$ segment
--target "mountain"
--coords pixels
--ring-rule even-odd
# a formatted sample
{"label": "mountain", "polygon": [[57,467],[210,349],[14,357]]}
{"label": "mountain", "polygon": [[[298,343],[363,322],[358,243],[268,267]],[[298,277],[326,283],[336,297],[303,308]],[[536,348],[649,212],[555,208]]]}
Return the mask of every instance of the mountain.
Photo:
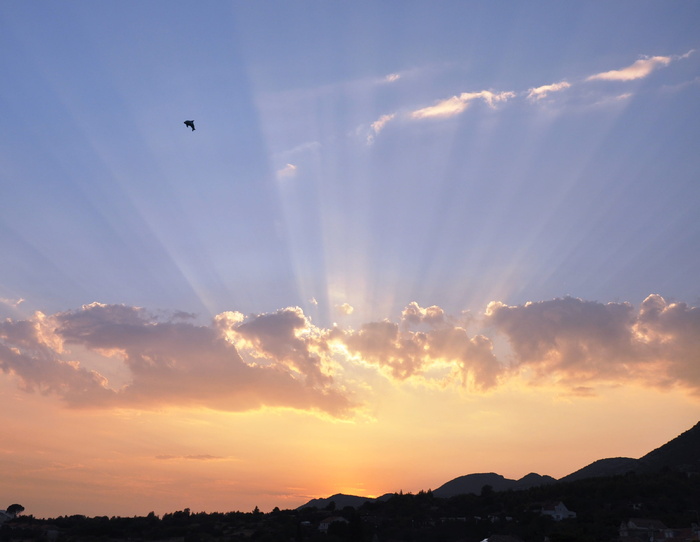
{"label": "mountain", "polygon": [[691,472],[700,472],[700,422],[692,428],[660,447],[650,452],[639,459],[619,457],[598,460],[560,479],[566,482],[587,478],[620,475],[630,472],[656,472],[663,469],[680,470]]}
{"label": "mountain", "polygon": [[[558,480],[562,482],[568,482],[588,478],[621,475],[630,472],[656,472],[666,469],[700,473],[700,422],[692,428],[660,447],[637,459],[622,457],[600,459]],[[518,480],[508,479],[496,473],[478,473],[461,476],[444,484],[433,491],[433,496],[446,498],[461,494],[480,494],[483,487],[488,485],[495,491],[520,490],[558,482],[553,477],[531,473]],[[386,500],[392,497],[395,493],[388,493],[377,499],[339,494],[323,499],[314,499],[298,508],[308,507],[325,508],[332,500],[339,511],[346,506],[361,507],[366,501]]]}
{"label": "mountain", "polygon": [[560,481],[568,482],[588,478],[611,476],[620,475],[635,470],[638,460],[624,457],[617,457],[598,460],[560,479]]}
{"label": "mountain", "polygon": [[666,468],[691,472],[700,473],[700,422],[695,426],[659,448],[655,449],[638,460],[640,471],[657,471]]}
{"label": "mountain", "polygon": [[529,474],[519,480],[512,480],[495,473],[480,473],[462,476],[454,479],[437,488],[433,493],[436,497],[448,498],[460,494],[480,494],[483,487],[488,485],[495,491],[500,491],[526,489],[555,482],[557,480],[549,476],[544,476],[534,473]]}
{"label": "mountain", "polygon": [[336,510],[341,510],[348,506],[355,508],[361,507],[365,502],[372,501],[381,501],[386,500],[394,495],[394,493],[389,493],[377,498],[364,497],[344,494],[336,494],[326,498],[321,498],[313,499],[298,508],[299,509],[310,507],[314,507],[318,509],[324,509],[330,505],[333,501]]}

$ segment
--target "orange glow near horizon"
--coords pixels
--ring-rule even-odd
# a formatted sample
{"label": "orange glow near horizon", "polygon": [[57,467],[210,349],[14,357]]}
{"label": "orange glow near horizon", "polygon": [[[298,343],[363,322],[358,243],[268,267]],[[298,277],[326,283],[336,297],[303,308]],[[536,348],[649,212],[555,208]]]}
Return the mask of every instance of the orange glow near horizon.
{"label": "orange glow near horizon", "polygon": [[[435,488],[456,477],[474,472],[495,472],[516,480],[532,471],[560,478],[599,458],[621,456],[640,457],[693,425],[697,417],[683,396],[631,386],[607,389],[597,397],[578,402],[557,395],[557,391],[514,384],[478,398],[455,392],[438,392],[422,387],[407,384],[385,389],[376,420],[339,422],[288,409],[229,414],[203,409],[142,412],[57,411],[50,399],[26,401],[30,396],[14,391],[19,403],[27,406],[8,429],[14,436],[11,448],[3,447],[4,458],[13,457],[4,485],[12,490],[12,500],[30,505],[26,512],[42,518],[79,513],[89,515],[144,515],[152,510],[160,514],[188,507],[194,511],[246,510],[256,505],[262,510],[298,507],[308,500],[340,493],[375,496],[394,491],[415,492]],[[77,490],[61,498],[59,506],[56,497],[68,483]],[[22,425],[40,428],[41,434],[22,432]],[[41,486],[43,498],[33,496]],[[90,505],[85,506],[85,495],[90,495]],[[665,406],[661,412],[657,406],[660,400]]]}

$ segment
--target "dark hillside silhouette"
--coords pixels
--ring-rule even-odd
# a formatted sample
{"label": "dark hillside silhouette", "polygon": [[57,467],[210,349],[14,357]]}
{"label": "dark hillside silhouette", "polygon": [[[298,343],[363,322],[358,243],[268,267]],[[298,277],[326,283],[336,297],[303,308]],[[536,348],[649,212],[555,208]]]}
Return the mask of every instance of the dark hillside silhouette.
{"label": "dark hillside silhouette", "polygon": [[435,496],[446,498],[461,494],[480,494],[484,486],[490,486],[493,491],[520,490],[556,482],[556,479],[549,476],[544,476],[534,473],[529,474],[519,480],[508,479],[496,473],[484,473],[480,474],[472,474],[459,477],[448,482],[433,491]]}
{"label": "dark hillside silhouette", "polygon": [[618,457],[598,460],[583,468],[567,476],[560,479],[560,481],[571,481],[594,477],[619,475],[623,475],[632,472],[654,472],[666,469],[685,472],[700,473],[700,422],[692,428],[669,442],[638,459]]}
{"label": "dark hillside silhouette", "polygon": [[[694,427],[639,459],[621,457],[600,459],[562,478],[558,482],[571,482],[593,478],[625,475],[629,473],[656,472],[663,470],[679,471],[685,473],[698,473],[697,479],[700,479],[700,421]],[[490,486],[492,491],[516,491],[550,485],[557,481],[554,477],[532,473],[518,480],[508,479],[497,473],[480,473],[461,476],[445,483],[433,491],[434,497],[447,498],[459,495],[480,495],[484,486]],[[356,496],[337,495],[324,499],[314,499],[298,508],[311,507],[324,508],[331,500],[340,498],[349,506],[357,507],[366,501],[372,501],[376,499]],[[345,504],[336,503],[341,509]],[[394,494],[386,494],[383,499]]]}

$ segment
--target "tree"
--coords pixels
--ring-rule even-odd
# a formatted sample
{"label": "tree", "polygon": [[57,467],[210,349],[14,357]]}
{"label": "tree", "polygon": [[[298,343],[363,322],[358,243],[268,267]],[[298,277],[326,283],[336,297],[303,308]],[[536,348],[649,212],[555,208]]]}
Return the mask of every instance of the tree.
{"label": "tree", "polygon": [[15,517],[20,513],[24,511],[25,509],[22,505],[18,504],[11,504],[6,510],[8,514],[14,517]]}

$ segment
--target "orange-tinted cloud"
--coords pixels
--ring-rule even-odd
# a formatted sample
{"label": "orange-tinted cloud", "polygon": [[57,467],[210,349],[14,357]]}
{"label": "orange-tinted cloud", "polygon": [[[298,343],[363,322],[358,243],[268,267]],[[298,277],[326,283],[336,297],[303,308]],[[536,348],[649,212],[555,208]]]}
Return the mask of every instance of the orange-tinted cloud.
{"label": "orange-tinted cloud", "polygon": [[[350,399],[330,385],[329,378],[323,378],[313,358],[304,353],[304,346],[294,341],[293,332],[298,322],[286,313],[281,316],[282,322],[273,322],[271,331],[265,331],[271,324],[269,319],[241,331],[254,337],[262,351],[293,365],[309,378],[301,378],[282,364],[251,366],[245,363],[234,345],[226,339],[219,326],[197,326],[190,322],[158,321],[139,308],[95,303],[76,310],[19,322],[6,321],[0,325],[0,368],[18,378],[24,389],[56,394],[72,407],[117,408],[148,408],[158,406],[202,406],[221,410],[240,411],[269,406],[278,406],[321,411],[337,416],[347,416],[352,406]],[[65,361],[72,344],[80,345],[107,355],[128,367],[132,381],[120,389],[110,388],[107,380],[73,360]]]}
{"label": "orange-tinted cloud", "polygon": [[700,309],[681,303],[668,303],[661,296],[651,295],[642,304],[638,311],[629,303],[602,303],[582,300],[570,297],[515,306],[493,303],[487,308],[487,323],[508,338],[518,366],[532,368],[538,376],[554,378],[573,386],[587,385],[592,382],[611,382],[615,383],[638,382],[657,387],[678,385],[700,391]]}
{"label": "orange-tinted cloud", "polygon": [[642,58],[636,61],[631,65],[618,70],[613,70],[596,74],[588,77],[587,80],[630,81],[646,77],[659,67],[663,67],[670,64],[673,58],[668,56],[655,56]]}
{"label": "orange-tinted cloud", "polygon": [[480,99],[487,103],[490,107],[495,107],[496,103],[515,97],[515,92],[499,92],[495,93],[487,90],[476,92],[467,92],[440,101],[430,106],[413,111],[410,116],[414,119],[437,118],[447,118],[461,113],[475,100]]}
{"label": "orange-tinted cloud", "polygon": [[[460,385],[472,391],[489,391],[515,375],[535,383],[544,381],[558,383],[569,395],[583,397],[595,395],[596,385],[635,383],[655,387],[681,386],[700,394],[700,309],[651,295],[637,309],[629,303],[599,303],[570,297],[511,306],[496,301],[488,305],[479,334],[471,334],[438,306],[424,308],[413,301],[405,307],[398,322],[387,320],[365,323],[356,330],[339,327],[324,329],[315,327],[299,307],[286,308],[272,313],[246,317],[236,312],[220,313],[210,325],[197,325],[190,315],[175,314],[161,320],[141,308],[97,303],[49,316],[38,313],[25,320],[0,322],[0,370],[13,376],[25,391],[56,395],[71,407],[104,408],[204,407],[226,411],[243,411],[265,407],[284,407],[349,417],[359,405],[353,399],[353,381],[345,381],[346,369],[357,363],[376,370],[397,383],[416,378]],[[74,345],[96,352],[129,372],[126,385],[115,387],[86,361],[73,358]],[[499,360],[494,351],[494,340],[505,336],[512,351]],[[478,320],[471,320],[470,327],[479,325]]]}

